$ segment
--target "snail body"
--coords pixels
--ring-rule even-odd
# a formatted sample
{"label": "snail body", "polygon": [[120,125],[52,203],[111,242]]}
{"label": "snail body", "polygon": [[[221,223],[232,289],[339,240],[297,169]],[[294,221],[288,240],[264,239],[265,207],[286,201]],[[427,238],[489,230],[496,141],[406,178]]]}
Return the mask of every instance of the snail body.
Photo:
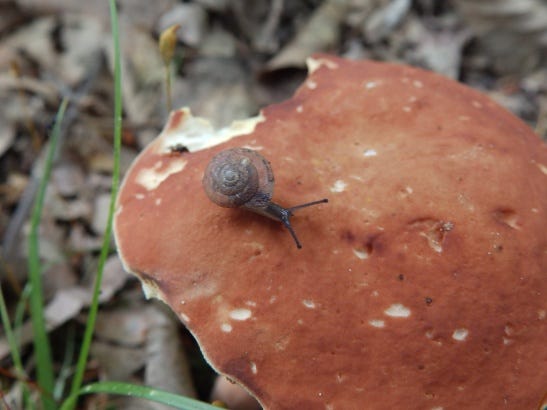
{"label": "snail body", "polygon": [[264,157],[254,150],[243,148],[233,148],[222,151],[213,157],[205,171],[202,182],[205,191],[210,200],[221,207],[234,208],[239,207],[282,222],[291,234],[298,248],[302,247],[291,225],[290,220],[294,210],[329,201],[326,199],[318,200],[289,208],[285,208],[273,202],[272,198],[274,186],[274,178],[271,164]]}

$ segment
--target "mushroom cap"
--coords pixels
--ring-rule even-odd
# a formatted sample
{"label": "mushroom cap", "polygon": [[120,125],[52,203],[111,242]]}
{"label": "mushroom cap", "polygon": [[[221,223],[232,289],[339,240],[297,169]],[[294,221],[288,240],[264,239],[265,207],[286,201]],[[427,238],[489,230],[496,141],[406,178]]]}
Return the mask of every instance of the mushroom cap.
{"label": "mushroom cap", "polygon": [[[173,112],[162,133],[139,156],[126,175],[118,200],[115,228],[118,249],[127,269],[139,277],[147,294],[166,301],[195,336],[212,367],[245,387],[268,409],[452,409],[479,408],[536,409],[547,389],[547,147],[524,123],[480,93],[436,74],[407,66],[316,55],[310,62],[310,75],[291,100],[265,108],[259,117],[217,131],[185,109]],[[298,211],[292,220],[304,247],[298,251],[280,223],[239,209],[220,208],[208,200],[201,185],[203,172],[214,153],[236,145],[257,149],[271,162],[276,181],[274,201],[288,206],[327,196],[330,204]]]}

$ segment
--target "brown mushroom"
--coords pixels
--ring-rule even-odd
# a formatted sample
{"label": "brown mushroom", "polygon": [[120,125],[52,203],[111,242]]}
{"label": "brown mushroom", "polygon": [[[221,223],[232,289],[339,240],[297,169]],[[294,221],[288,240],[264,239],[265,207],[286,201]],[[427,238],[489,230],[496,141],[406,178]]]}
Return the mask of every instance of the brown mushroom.
{"label": "brown mushroom", "polygon": [[[265,108],[260,116],[216,132],[204,120],[192,117],[186,108],[172,113],[163,132],[137,159],[127,174],[119,196],[115,226],[117,244],[126,268],[141,279],[146,293],[166,301],[197,338],[206,358],[216,370],[243,385],[268,409],[535,409],[547,387],[547,147],[524,123],[478,92],[430,72],[401,65],[349,60],[319,55],[310,60],[310,75],[291,100]],[[275,200],[285,204],[302,203],[314,198],[329,197],[329,204],[298,213],[292,221],[305,248],[297,250],[279,223],[251,213],[218,207],[203,192],[201,180],[208,161],[220,150],[240,146],[256,149],[271,162],[276,180]]]}

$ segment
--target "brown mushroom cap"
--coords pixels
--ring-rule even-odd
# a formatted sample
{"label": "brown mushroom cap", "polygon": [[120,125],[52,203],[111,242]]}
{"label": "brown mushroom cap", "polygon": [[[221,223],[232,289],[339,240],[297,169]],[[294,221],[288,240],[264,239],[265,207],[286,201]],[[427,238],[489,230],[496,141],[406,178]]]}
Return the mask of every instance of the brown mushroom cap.
{"label": "brown mushroom cap", "polygon": [[[118,247],[127,269],[139,276],[148,295],[157,296],[169,304],[195,336],[208,360],[217,371],[244,385],[267,409],[534,409],[547,389],[547,147],[524,123],[480,93],[435,74],[406,66],[365,61],[351,61],[320,55],[311,60],[312,73],[291,100],[265,108],[260,117],[217,132],[185,110],[173,112],[162,134],[141,154],[127,174],[119,197],[115,228]],[[241,145],[259,150],[272,164],[276,180],[274,201],[288,206],[327,196],[330,204],[298,211],[292,221],[304,247],[298,251],[282,224],[242,210],[221,208],[209,201],[200,183],[209,159],[220,150]]]}

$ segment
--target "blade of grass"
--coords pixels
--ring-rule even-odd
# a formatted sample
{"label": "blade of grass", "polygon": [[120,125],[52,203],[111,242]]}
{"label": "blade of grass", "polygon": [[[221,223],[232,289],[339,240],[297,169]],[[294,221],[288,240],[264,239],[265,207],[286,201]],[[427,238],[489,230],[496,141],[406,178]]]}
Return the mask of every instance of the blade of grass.
{"label": "blade of grass", "polygon": [[[111,193],[107,225],[104,233],[101,251],[99,258],[92,301],[90,307],[84,335],[77,364],[75,373],[71,387],[71,395],[76,394],[80,390],[82,383],[92,338],[98,310],[99,297],[103,274],[104,265],[109,252],[113,218],[119,182],[119,161],[121,145],[122,109],[121,80],[121,72],[119,34],[117,12],[115,0],[110,0],[110,9],[112,33],[114,45],[114,136],[114,156],[112,180]],[[75,403],[66,408],[72,409]]]}
{"label": "blade of grass", "polygon": [[142,386],[119,382],[100,382],[91,384],[84,387],[78,392],[67,399],[60,408],[60,410],[67,410],[72,409],[79,395],[84,394],[103,393],[114,394],[141,398],[160,403],[172,406],[177,409],[184,410],[218,410],[218,407],[193,399],[156,389],[146,386]]}
{"label": "blade of grass", "polygon": [[42,401],[44,409],[51,410],[55,408],[54,403],[51,398],[54,382],[54,376],[50,343],[48,338],[44,315],[44,308],[41,275],[38,234],[46,189],[50,176],[57,145],[60,135],[61,125],[68,102],[67,98],[64,98],[57,113],[44,166],[43,174],[39,186],[31,218],[31,226],[28,241],[28,259],[29,281],[31,287],[30,302],[30,309],[34,340],[34,349],[37,367],[37,377],[38,383],[43,392]]}
{"label": "blade of grass", "polygon": [[[11,324],[5,301],[1,281],[0,283],[0,313],[1,319],[6,337],[9,345],[11,355],[16,372],[17,376],[22,379],[26,379],[26,375],[23,367],[22,362],[20,355],[16,337]],[[28,398],[29,391],[26,385],[23,385],[23,395]]]}
{"label": "blade of grass", "polygon": [[71,378],[73,373],[73,364],[76,347],[76,332],[74,326],[70,326],[68,329],[66,339],[66,348],[65,348],[63,361],[60,369],[58,375],[53,393],[54,398],[57,400],[62,400],[64,396],[65,388],[68,383],[69,378]]}

